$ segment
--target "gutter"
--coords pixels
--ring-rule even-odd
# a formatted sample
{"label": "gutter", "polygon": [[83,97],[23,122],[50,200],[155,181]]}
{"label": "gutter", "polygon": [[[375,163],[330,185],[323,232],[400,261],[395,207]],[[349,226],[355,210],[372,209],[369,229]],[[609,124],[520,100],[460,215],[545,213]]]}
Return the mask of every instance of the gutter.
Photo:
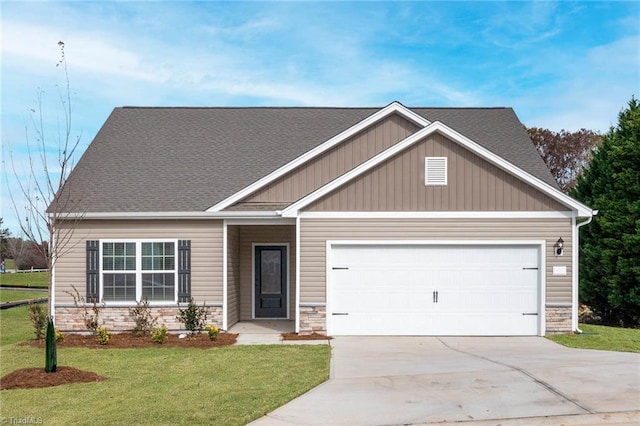
{"label": "gutter", "polygon": [[578,334],[582,334],[583,332],[578,325],[578,317],[579,301],[578,297],[579,283],[579,267],[578,263],[579,239],[579,228],[586,225],[590,224],[593,220],[593,216],[595,216],[600,212],[597,210],[593,210],[591,215],[584,221],[580,223],[576,223],[575,228],[575,235],[573,247],[574,251],[573,261],[575,264],[573,265],[574,273],[574,286],[573,293],[574,297],[575,321],[575,330]]}

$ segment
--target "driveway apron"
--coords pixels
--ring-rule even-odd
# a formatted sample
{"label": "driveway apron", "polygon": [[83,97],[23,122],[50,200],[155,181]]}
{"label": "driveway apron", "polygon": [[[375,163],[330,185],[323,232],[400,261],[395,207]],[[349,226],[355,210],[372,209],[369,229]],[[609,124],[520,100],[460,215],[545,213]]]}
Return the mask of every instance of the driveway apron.
{"label": "driveway apron", "polygon": [[625,418],[636,420],[640,406],[640,354],[566,348],[539,337],[338,337],[331,341],[333,347],[330,380],[255,422],[259,425],[371,425],[414,424],[509,419],[530,420],[537,417],[565,416],[569,419],[606,413],[625,413]]}

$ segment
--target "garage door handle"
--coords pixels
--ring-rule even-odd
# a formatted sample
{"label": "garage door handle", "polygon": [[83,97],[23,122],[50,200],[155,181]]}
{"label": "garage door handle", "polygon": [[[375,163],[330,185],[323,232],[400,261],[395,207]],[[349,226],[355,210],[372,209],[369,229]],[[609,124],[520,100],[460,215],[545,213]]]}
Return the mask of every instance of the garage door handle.
{"label": "garage door handle", "polygon": [[332,313],[333,316],[339,316],[337,315],[343,316],[350,315],[347,313]]}
{"label": "garage door handle", "polygon": [[539,270],[539,268],[537,267],[524,267],[521,269],[526,270]]}
{"label": "garage door handle", "polygon": [[346,267],[333,267],[332,270],[347,270],[350,268]]}
{"label": "garage door handle", "polygon": [[522,315],[527,315],[536,316],[538,315],[537,311],[536,313],[522,313]]}
{"label": "garage door handle", "polygon": [[433,303],[438,303],[438,295],[439,297],[438,291],[433,291]]}

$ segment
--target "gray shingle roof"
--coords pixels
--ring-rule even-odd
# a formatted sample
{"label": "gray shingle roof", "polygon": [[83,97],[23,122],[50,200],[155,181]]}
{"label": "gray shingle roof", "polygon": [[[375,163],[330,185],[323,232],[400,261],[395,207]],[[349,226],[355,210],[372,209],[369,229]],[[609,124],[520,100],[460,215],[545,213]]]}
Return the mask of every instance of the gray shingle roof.
{"label": "gray shingle roof", "polygon": [[[376,112],[378,108],[165,108],[124,107],[115,108],[72,172],[60,199],[72,198],[73,211],[96,212],[142,212],[203,211]],[[540,179],[555,186],[553,179],[512,109],[508,108],[411,108],[430,121],[440,121]]]}

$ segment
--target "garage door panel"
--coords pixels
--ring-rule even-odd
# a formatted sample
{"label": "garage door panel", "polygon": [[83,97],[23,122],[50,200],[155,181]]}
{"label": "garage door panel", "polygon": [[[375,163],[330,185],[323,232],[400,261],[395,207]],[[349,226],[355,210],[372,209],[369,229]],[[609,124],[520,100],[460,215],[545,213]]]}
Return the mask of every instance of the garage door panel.
{"label": "garage door panel", "polygon": [[524,314],[538,313],[539,299],[539,276],[537,268],[539,261],[539,246],[396,246],[354,245],[333,247],[331,255],[332,265],[339,268],[331,271],[328,307],[331,334],[401,335],[538,335],[538,317]]}

